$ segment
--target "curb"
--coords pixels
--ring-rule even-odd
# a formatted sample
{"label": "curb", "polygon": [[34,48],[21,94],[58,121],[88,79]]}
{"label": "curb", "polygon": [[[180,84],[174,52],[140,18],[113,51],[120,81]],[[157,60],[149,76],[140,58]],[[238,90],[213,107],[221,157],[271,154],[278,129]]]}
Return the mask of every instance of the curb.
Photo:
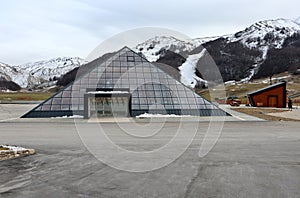
{"label": "curb", "polygon": [[19,101],[17,100],[0,100],[0,104],[39,104],[44,101],[27,101],[23,100],[25,101],[21,100]]}

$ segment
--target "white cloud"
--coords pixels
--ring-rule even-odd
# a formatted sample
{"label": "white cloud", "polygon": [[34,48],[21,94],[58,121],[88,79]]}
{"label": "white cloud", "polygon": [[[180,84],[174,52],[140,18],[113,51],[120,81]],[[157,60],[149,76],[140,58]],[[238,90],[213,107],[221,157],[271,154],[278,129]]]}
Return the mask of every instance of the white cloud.
{"label": "white cloud", "polygon": [[293,0],[281,1],[283,0],[273,0],[261,1],[255,0],[246,2],[238,0],[231,0],[227,1],[219,0],[204,1],[192,0],[178,1],[168,0],[160,1],[136,0],[120,1],[102,0],[98,1],[90,0],[66,0],[62,1],[58,0],[47,1],[33,0],[20,1],[15,0],[1,2],[0,21],[0,61],[12,64],[18,64],[34,60],[59,56],[79,56],[85,58],[89,53],[95,47],[102,41],[117,33],[127,30],[145,26],[162,27],[173,29],[181,32],[192,37],[219,35],[236,32],[259,20],[283,17],[286,18],[295,18],[299,17],[299,9],[300,5],[299,1]]}

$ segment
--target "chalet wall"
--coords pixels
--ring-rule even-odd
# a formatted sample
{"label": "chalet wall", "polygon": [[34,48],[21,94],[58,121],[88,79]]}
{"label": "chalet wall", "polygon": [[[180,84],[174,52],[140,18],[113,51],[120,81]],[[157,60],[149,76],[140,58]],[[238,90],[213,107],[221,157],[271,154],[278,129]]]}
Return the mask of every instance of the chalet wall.
{"label": "chalet wall", "polygon": [[272,102],[270,98],[270,97],[277,98],[277,107],[280,108],[285,108],[286,106],[286,95],[285,86],[280,86],[269,90],[263,91],[265,92],[258,93],[254,95],[250,96],[251,98],[252,96],[252,100],[256,107],[257,106],[266,107],[270,107],[272,106]]}

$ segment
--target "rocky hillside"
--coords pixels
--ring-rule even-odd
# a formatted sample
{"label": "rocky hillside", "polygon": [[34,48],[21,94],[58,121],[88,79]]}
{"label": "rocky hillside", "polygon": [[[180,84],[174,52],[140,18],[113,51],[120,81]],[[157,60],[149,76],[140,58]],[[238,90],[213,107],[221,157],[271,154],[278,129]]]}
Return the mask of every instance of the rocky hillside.
{"label": "rocky hillside", "polygon": [[261,64],[260,68],[254,77],[257,78],[270,76],[283,72],[288,71],[293,74],[297,74],[300,68],[300,34],[295,34],[291,36],[287,38],[286,38],[281,48],[273,48],[269,50],[268,51],[267,57],[265,61]]}

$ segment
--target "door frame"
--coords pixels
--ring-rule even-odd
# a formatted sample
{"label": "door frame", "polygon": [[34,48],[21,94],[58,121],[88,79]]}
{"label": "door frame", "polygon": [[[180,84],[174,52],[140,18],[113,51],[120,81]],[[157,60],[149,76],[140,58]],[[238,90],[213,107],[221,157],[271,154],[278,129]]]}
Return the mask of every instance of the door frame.
{"label": "door frame", "polygon": [[269,99],[272,98],[276,98],[276,107],[277,109],[279,105],[278,102],[278,95],[268,95],[267,100],[267,106],[270,107]]}
{"label": "door frame", "polygon": [[84,119],[88,119],[91,115],[91,108],[90,99],[93,98],[106,97],[110,98],[115,97],[127,97],[128,99],[128,115],[126,116],[130,116],[131,106],[131,95],[128,88],[124,89],[126,88],[112,89],[101,89],[97,88],[95,92],[93,88],[93,91],[89,91],[92,89],[87,89],[88,92],[84,94]]}

